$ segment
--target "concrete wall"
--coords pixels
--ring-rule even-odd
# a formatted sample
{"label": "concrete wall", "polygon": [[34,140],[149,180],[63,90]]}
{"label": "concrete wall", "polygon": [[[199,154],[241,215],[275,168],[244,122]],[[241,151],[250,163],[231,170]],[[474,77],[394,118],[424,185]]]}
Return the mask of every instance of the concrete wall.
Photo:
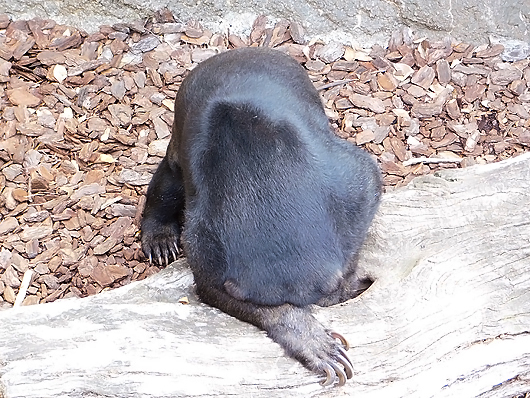
{"label": "concrete wall", "polygon": [[218,31],[230,28],[231,32],[240,33],[249,29],[256,15],[263,14],[276,18],[293,19],[303,24],[308,37],[320,37],[326,40],[333,39],[367,48],[375,43],[386,45],[390,34],[400,26],[410,26],[416,35],[438,39],[449,35],[458,40],[478,44],[487,43],[489,39],[510,46],[519,45],[519,51],[530,53],[530,0],[281,0],[66,0],[0,0],[0,13],[4,12],[16,19],[30,19],[36,16],[51,18],[59,22],[82,28],[90,32],[96,30],[99,25],[130,21],[143,18],[164,7],[168,8],[184,22],[191,18],[201,21],[206,27]]}

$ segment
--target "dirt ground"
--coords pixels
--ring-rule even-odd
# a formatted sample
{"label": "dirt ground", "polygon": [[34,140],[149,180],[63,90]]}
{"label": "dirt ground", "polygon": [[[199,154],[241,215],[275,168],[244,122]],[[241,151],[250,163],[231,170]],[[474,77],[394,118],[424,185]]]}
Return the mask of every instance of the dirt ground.
{"label": "dirt ground", "polygon": [[136,23],[102,27],[93,35],[47,20],[13,21],[0,14],[0,308],[48,302],[65,297],[82,297],[139,280],[160,270],[145,260],[140,247],[138,224],[144,202],[147,185],[169,142],[174,97],[185,74],[203,60],[219,52],[242,46],[271,46],[296,58],[306,69],[320,93],[333,129],[339,137],[361,146],[377,158],[382,171],[386,190],[396,189],[419,176],[441,169],[496,162],[530,150],[530,59],[504,63],[502,45],[476,46],[450,40],[436,42],[410,37],[406,30],[395,32],[386,49],[379,46],[364,51],[340,44],[305,40],[300,24],[283,20],[270,28],[265,17],[258,17],[248,38],[207,31],[196,22],[180,23],[168,11],[160,11],[154,18]]}

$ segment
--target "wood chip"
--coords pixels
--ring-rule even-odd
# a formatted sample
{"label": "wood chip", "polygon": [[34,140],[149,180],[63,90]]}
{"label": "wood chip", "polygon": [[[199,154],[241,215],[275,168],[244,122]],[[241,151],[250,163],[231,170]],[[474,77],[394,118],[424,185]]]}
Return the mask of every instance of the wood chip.
{"label": "wood chip", "polygon": [[26,88],[21,87],[10,90],[6,90],[6,93],[10,102],[14,105],[17,105],[31,107],[36,107],[41,103],[41,99],[33,94]]}
{"label": "wood chip", "polygon": [[519,79],[522,77],[522,73],[518,68],[509,67],[509,68],[497,70],[492,72],[490,76],[491,82],[493,84],[500,85],[504,86],[509,84],[514,81]]}
{"label": "wood chip", "polygon": [[381,99],[359,94],[351,93],[348,99],[356,106],[360,108],[367,109],[373,112],[378,113],[384,113],[386,109],[384,104]]}
{"label": "wood chip", "polygon": [[341,43],[333,41],[329,43],[318,49],[315,55],[323,61],[323,62],[328,63],[334,62],[343,56],[345,52],[345,48]]}
{"label": "wood chip", "polygon": [[434,79],[435,75],[434,69],[426,64],[416,72],[412,76],[411,82],[426,89],[431,85]]}

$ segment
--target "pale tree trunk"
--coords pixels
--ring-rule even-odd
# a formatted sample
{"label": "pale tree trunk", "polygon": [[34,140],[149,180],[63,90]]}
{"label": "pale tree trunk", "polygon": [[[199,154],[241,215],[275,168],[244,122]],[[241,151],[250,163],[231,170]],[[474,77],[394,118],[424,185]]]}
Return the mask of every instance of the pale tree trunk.
{"label": "pale tree trunk", "polygon": [[[311,397],[353,396],[357,398],[398,397],[512,397],[530,391],[530,153],[501,163],[458,170],[452,170],[416,179],[406,188],[385,195],[360,260],[364,273],[377,279],[374,285],[360,297],[335,307],[314,309],[316,316],[326,325],[344,335],[352,345],[350,353],[355,369],[354,377],[343,387],[323,388],[317,383],[320,379],[283,354],[281,349],[257,329],[198,302],[193,292],[191,274],[182,260],[149,279],[89,298],[62,300],[54,303],[8,310],[0,312],[0,392],[0,397],[171,397],[194,396]],[[189,305],[178,302],[184,295],[190,298]]]}

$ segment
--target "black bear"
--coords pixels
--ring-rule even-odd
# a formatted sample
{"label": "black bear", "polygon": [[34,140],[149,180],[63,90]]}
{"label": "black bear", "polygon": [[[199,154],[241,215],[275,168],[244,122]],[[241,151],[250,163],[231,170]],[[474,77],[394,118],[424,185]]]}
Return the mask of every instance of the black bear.
{"label": "black bear", "polygon": [[381,191],[381,177],[377,166],[367,153],[336,136],[331,129],[318,93],[303,68],[293,59],[277,50],[261,48],[243,48],[222,53],[203,61],[185,78],[177,94],[172,135],[167,151],[149,186],[141,228],[143,250],[148,258],[163,264],[176,257],[181,244],[194,275],[198,296],[205,302],[241,320],[252,323],[263,330],[289,354],[311,370],[327,374],[323,385],[329,385],[338,377],[340,386],[352,377],[352,364],[345,351],[348,342],[340,335],[327,330],[310,314],[310,304],[331,305],[358,295],[368,285],[355,276],[356,257],[378,205]]}

